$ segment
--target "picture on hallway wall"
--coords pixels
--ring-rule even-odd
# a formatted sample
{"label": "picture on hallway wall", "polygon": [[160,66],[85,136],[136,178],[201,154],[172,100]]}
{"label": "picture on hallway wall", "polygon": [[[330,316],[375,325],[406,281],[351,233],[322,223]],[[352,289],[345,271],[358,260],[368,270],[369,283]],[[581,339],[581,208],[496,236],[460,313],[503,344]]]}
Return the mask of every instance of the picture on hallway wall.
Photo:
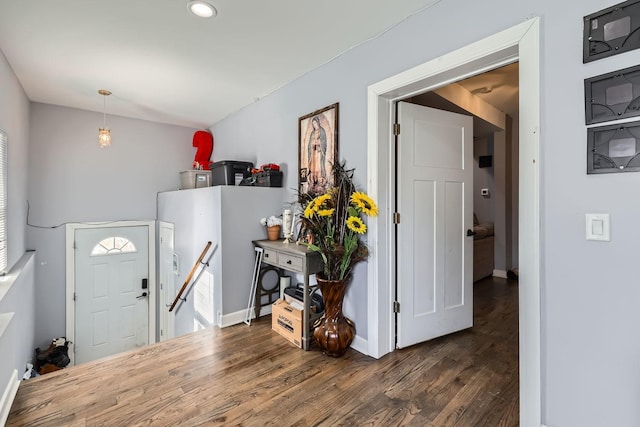
{"label": "picture on hallway wall", "polygon": [[585,63],[640,48],[640,0],[628,0],[584,17],[583,50],[583,63]]}
{"label": "picture on hallway wall", "polygon": [[630,172],[636,172],[640,171],[640,122],[636,121],[627,123],[593,127],[587,129],[587,138],[588,142],[587,157],[587,174],[609,173]]}
{"label": "picture on hallway wall", "polygon": [[640,116],[640,66],[636,66],[585,79],[585,107],[586,117],[585,121],[587,125],[597,123]]}
{"label": "picture on hallway wall", "polygon": [[298,169],[298,188],[299,194],[309,193],[315,195],[322,194],[336,182],[332,166],[338,159],[338,128],[339,104],[335,103],[299,118],[298,129],[299,138]]}

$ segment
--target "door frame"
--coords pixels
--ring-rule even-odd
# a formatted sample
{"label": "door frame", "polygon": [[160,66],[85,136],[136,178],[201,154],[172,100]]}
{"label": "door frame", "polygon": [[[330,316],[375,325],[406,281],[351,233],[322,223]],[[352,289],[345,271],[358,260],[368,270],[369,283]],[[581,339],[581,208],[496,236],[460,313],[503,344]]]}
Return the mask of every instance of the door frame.
{"label": "door frame", "polygon": [[167,298],[167,284],[162,282],[162,274],[163,265],[161,257],[163,256],[161,239],[162,235],[161,231],[163,227],[171,230],[172,238],[172,245],[173,250],[171,254],[173,266],[171,273],[172,276],[177,276],[177,257],[175,251],[175,224],[172,222],[158,220],[158,250],[159,248],[158,259],[159,263],[158,267],[159,277],[158,276],[159,283],[158,290],[159,324],[160,328],[165,334],[161,334],[159,330],[157,337],[159,341],[164,341],[168,339],[174,338],[175,332],[175,312],[169,312],[167,308],[171,305],[172,301]]}
{"label": "door frame", "polygon": [[519,62],[520,91],[519,174],[519,318],[520,422],[522,426],[541,426],[541,414],[540,251],[540,57],[540,19],[537,17],[376,83],[368,87],[367,191],[381,207],[378,217],[369,218],[368,244],[371,250],[368,266],[368,354],[377,358],[395,350],[395,319],[393,315],[395,260],[393,225],[391,220],[393,212],[395,166],[393,160],[393,127],[396,101],[435,89],[514,62]]}
{"label": "door frame", "polygon": [[71,341],[69,348],[69,356],[71,360],[70,364],[75,366],[75,303],[74,299],[75,285],[75,253],[74,249],[75,231],[81,229],[113,228],[124,227],[147,227],[148,233],[148,300],[149,304],[148,311],[148,343],[151,344],[156,342],[156,267],[156,230],[155,221],[121,221],[94,223],[66,223],[65,238],[66,272],[66,338]]}

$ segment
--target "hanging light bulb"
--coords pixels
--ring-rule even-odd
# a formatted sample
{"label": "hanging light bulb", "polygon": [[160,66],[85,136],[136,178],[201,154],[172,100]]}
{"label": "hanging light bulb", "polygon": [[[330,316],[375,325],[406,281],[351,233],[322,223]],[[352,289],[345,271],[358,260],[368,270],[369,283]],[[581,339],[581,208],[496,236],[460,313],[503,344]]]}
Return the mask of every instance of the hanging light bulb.
{"label": "hanging light bulb", "polygon": [[110,91],[103,89],[101,89],[97,92],[101,95],[103,95],[103,127],[99,128],[98,143],[100,148],[104,148],[110,146],[111,142],[111,138],[110,131],[106,126],[106,96],[112,95]]}

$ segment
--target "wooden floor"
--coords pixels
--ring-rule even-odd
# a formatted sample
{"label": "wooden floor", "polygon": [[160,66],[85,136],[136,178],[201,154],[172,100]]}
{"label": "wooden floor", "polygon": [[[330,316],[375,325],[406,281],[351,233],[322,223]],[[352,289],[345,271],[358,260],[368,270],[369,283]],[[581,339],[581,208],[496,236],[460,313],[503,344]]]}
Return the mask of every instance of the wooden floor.
{"label": "wooden floor", "polygon": [[248,327],[244,324],[224,329],[209,329],[135,351],[66,369],[23,382],[19,389],[8,420],[7,426],[128,426],[145,425],[168,426],[230,425],[259,426],[415,425],[420,426],[518,426],[518,348],[517,283],[499,279],[486,279],[475,284],[475,326],[471,329],[392,353],[376,361],[351,349],[340,360],[326,357],[317,349],[307,352],[297,349],[270,330],[270,316],[265,316]]}

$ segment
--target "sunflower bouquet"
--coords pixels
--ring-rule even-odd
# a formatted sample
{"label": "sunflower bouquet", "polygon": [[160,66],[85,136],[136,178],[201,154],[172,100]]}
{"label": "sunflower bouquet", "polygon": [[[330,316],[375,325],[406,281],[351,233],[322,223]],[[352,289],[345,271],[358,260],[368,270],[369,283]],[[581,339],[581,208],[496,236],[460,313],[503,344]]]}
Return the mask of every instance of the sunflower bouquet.
{"label": "sunflower bouquet", "polygon": [[301,218],[304,227],[312,236],[312,241],[306,243],[309,249],[320,253],[324,262],[324,278],[328,280],[343,280],[349,276],[355,264],[366,259],[368,255],[367,245],[360,239],[367,232],[367,228],[362,216],[377,216],[378,208],[372,199],[366,193],[357,191],[353,182],[354,169],[347,170],[344,163],[333,164],[335,176],[335,185],[331,187],[323,194],[316,196],[309,194],[301,194],[301,203],[305,208]]}

